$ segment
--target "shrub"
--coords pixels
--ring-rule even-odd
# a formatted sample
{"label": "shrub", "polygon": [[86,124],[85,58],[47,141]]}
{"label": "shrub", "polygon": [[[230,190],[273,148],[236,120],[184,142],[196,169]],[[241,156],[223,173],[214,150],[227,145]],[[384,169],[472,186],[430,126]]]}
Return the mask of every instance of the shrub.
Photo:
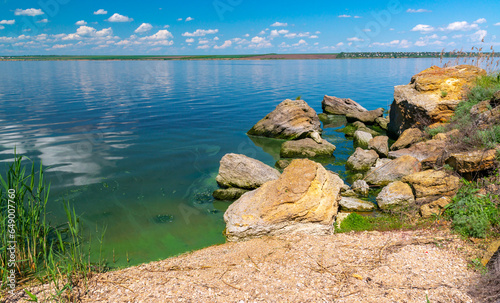
{"label": "shrub", "polygon": [[480,191],[477,183],[463,180],[463,185],[454,198],[452,203],[448,206],[446,212],[450,217],[453,224],[453,228],[461,234],[468,237],[484,238],[494,228],[498,228],[500,225],[500,211],[496,205],[492,202],[490,195],[480,195],[476,192]]}

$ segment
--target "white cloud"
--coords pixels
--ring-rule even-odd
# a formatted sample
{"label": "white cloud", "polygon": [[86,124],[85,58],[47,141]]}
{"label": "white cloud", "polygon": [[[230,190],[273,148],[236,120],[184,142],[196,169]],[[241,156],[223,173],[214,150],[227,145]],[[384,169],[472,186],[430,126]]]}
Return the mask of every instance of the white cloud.
{"label": "white cloud", "polygon": [[166,25],[162,28],[170,28],[170,25]]}
{"label": "white cloud", "polygon": [[153,27],[151,24],[147,23],[143,23],[133,32],[136,33],[144,33],[150,31],[150,30],[154,28]]}
{"label": "white cloud", "polygon": [[183,18],[178,18],[177,21],[183,21]]}
{"label": "white cloud", "polygon": [[479,28],[477,24],[469,24],[468,22],[464,21],[458,21],[456,22],[451,23],[444,29],[452,31],[467,31],[480,29]]}
{"label": "white cloud", "polygon": [[357,37],[350,37],[352,38],[347,38],[347,41],[357,42],[361,42],[364,41],[364,40]]}
{"label": "white cloud", "polygon": [[20,9],[16,9],[14,13],[17,16],[34,16],[43,15],[44,13],[41,9],[37,9],[32,8],[28,9],[24,9],[26,10]]}
{"label": "white cloud", "polygon": [[213,40],[216,41],[220,40],[219,37],[214,37]]}
{"label": "white cloud", "polygon": [[133,19],[126,16],[121,15],[117,13],[115,13],[109,18],[104,21],[113,22],[129,22],[133,21]]}
{"label": "white cloud", "polygon": [[473,40],[478,42],[483,40],[486,36],[487,35],[487,31],[485,30],[478,30],[478,31],[471,35],[471,37]]}
{"label": "white cloud", "polygon": [[251,39],[251,44],[247,47],[254,48],[261,48],[272,47],[272,45],[269,41],[262,37],[256,36]]}
{"label": "white cloud", "polygon": [[194,38],[189,38],[185,40],[185,42],[190,43],[194,43]]}
{"label": "white cloud", "polygon": [[339,15],[338,18],[350,18],[353,16],[344,14],[343,15]]}
{"label": "white cloud", "polygon": [[215,49],[224,49],[229,47],[233,44],[232,43],[230,40],[226,40],[223,45],[219,46],[215,45],[214,48]]}
{"label": "white cloud", "polygon": [[366,32],[371,32],[371,29],[364,29],[361,31]]}
{"label": "white cloud", "polygon": [[422,32],[422,33],[435,31],[435,28],[429,25],[419,24],[415,26],[411,31],[417,31]]}
{"label": "white cloud", "polygon": [[344,45],[344,43],[342,42],[340,42],[336,44],[336,47],[339,47]]}
{"label": "white cloud", "polygon": [[405,12],[412,13],[421,13],[432,12],[432,11],[425,9],[409,9]]}
{"label": "white cloud", "polygon": [[275,27],[284,27],[288,26],[288,23],[274,22],[276,23],[274,23],[270,26]]}
{"label": "white cloud", "polygon": [[92,27],[84,26],[80,26],[77,30],[77,32],[76,33],[81,36],[85,36],[94,34],[96,31],[96,29]]}
{"label": "white cloud", "polygon": [[49,21],[49,20],[45,18],[45,19],[40,20],[35,23],[48,23]]}
{"label": "white cloud", "polygon": [[2,20],[1,19],[0,24],[11,25],[15,24],[15,20]]}
{"label": "white cloud", "polygon": [[201,45],[196,48],[198,49],[206,49],[210,48],[210,45],[204,44],[206,45]]}
{"label": "white cloud", "polygon": [[81,26],[87,25],[87,22],[83,20],[79,20],[81,21],[78,21],[74,24]]}
{"label": "white cloud", "polygon": [[218,33],[219,30],[217,29],[210,29],[206,30],[198,29],[196,31],[192,33],[186,32],[182,34],[182,36],[189,37],[197,37],[204,36],[210,34],[214,34]]}
{"label": "white cloud", "polygon": [[249,37],[250,35],[249,34],[245,34],[244,37]]}
{"label": "white cloud", "polygon": [[354,16],[355,19],[363,18],[361,16]]}
{"label": "white cloud", "polygon": [[142,38],[140,39],[143,40],[163,40],[172,39],[173,37],[173,35],[167,30],[161,30],[154,34],[154,35]]}
{"label": "white cloud", "polygon": [[463,37],[463,35],[461,34],[457,35],[452,36],[453,39],[458,39]]}
{"label": "white cloud", "polygon": [[297,43],[292,45],[293,46],[297,46],[295,47],[301,46],[305,46],[309,44],[304,40],[302,39]]}
{"label": "white cloud", "polygon": [[5,29],[5,27],[1,25],[0,26],[0,30]]}
{"label": "white cloud", "polygon": [[206,39],[201,39],[197,42],[200,44],[208,44],[210,41]]}
{"label": "white cloud", "polygon": [[500,22],[499,22],[493,25],[497,26],[500,26]]}
{"label": "white cloud", "polygon": [[420,41],[415,42],[415,45],[421,47],[426,46],[427,44],[427,42],[423,40],[418,40]]}
{"label": "white cloud", "polygon": [[287,34],[290,32],[287,30],[272,30],[270,33],[270,37],[278,37],[278,36]]}
{"label": "white cloud", "polygon": [[481,18],[477,20],[472,23],[481,24],[485,23],[488,21],[484,18]]}
{"label": "white cloud", "polygon": [[193,20],[195,19],[191,17],[187,17],[185,21],[188,22]]}
{"label": "white cloud", "polygon": [[60,49],[68,47],[73,46],[73,44],[57,44],[52,47],[54,49]]}
{"label": "white cloud", "polygon": [[107,11],[103,9],[100,9],[96,11],[95,10],[94,15],[104,15],[108,13]]}
{"label": "white cloud", "polygon": [[319,38],[320,37],[316,35],[313,35],[308,38],[315,39]]}

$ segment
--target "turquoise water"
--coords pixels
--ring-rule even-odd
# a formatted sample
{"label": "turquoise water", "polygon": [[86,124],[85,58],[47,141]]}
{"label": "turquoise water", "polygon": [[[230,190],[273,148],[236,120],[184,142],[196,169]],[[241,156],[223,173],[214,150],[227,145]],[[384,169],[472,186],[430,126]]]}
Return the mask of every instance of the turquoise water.
{"label": "turquoise water", "polygon": [[[285,99],[300,96],[320,114],[324,94],[352,98],[368,109],[385,108],[392,103],[393,86],[408,83],[412,75],[439,62],[431,59],[386,59],[380,60],[298,60],[276,61],[144,61],[0,62],[0,162],[12,161],[14,150],[44,164],[48,168],[47,177],[52,185],[50,207],[52,221],[58,222],[64,219],[61,205],[62,201],[70,201],[85,222],[88,231],[94,233],[93,242],[97,244],[97,235],[106,226],[103,253],[112,266],[121,266],[161,259],[184,252],[223,242],[223,214],[228,204],[211,199],[220,160],[225,153],[241,153],[272,165],[279,159],[279,141],[249,137],[244,133]],[[323,136],[338,147],[333,161],[327,167],[343,174],[345,160],[353,150],[352,142],[328,127]]]}

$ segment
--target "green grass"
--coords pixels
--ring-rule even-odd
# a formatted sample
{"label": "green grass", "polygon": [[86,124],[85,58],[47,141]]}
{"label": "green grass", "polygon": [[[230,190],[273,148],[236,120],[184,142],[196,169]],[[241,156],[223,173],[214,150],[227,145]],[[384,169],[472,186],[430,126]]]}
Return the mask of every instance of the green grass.
{"label": "green grass", "polygon": [[[29,165],[23,165],[24,157],[16,155],[14,162],[9,165],[4,176],[0,176],[1,185],[0,190],[1,201],[0,208],[0,274],[2,281],[3,291],[9,291],[7,283],[11,270],[15,271],[16,281],[37,280],[42,283],[52,282],[54,286],[54,293],[58,302],[65,301],[65,294],[78,284],[85,281],[92,271],[102,271],[106,265],[99,259],[98,264],[91,264],[89,250],[91,245],[85,245],[82,236],[82,230],[79,219],[74,210],[67,204],[63,205],[68,220],[64,225],[54,226],[47,220],[47,206],[49,199],[50,185],[46,185],[43,166],[36,166],[34,162],[26,158]],[[15,258],[11,258],[8,241],[16,241]]]}
{"label": "green grass", "polygon": [[500,225],[500,210],[496,204],[491,200],[497,198],[490,194],[482,195],[478,194],[481,186],[476,182],[470,182],[462,179],[463,185],[454,198],[452,203],[447,206],[446,213],[452,221],[453,228],[462,235],[468,237],[483,238],[492,233],[498,232]]}

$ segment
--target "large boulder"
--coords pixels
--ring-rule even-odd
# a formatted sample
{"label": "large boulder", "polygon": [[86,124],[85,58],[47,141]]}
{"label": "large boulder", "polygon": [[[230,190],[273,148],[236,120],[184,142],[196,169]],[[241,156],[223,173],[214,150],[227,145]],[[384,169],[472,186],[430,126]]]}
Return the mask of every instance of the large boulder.
{"label": "large boulder", "polygon": [[381,157],[387,157],[388,155],[389,150],[388,143],[389,138],[386,136],[377,136],[375,137],[369,141],[368,148],[373,150],[377,152],[377,154]]}
{"label": "large boulder", "polygon": [[429,124],[437,122],[445,122],[452,116],[459,102],[463,100],[464,93],[467,87],[470,87],[478,76],[486,75],[486,71],[480,68],[469,65],[461,65],[444,68],[433,66],[419,73],[412,77],[410,84],[397,86],[395,87],[394,98],[390,111],[390,121],[388,127],[389,134],[397,137],[405,130],[419,124]]}
{"label": "large boulder", "polygon": [[392,151],[401,149],[409,147],[413,144],[424,140],[426,136],[425,135],[420,129],[416,128],[409,128],[404,131],[399,137],[397,141],[392,144],[390,150]]}
{"label": "large boulder", "polygon": [[373,124],[375,123],[377,118],[383,117],[384,109],[382,108],[377,108],[379,109],[368,111],[353,111],[346,114],[347,121],[350,122],[360,121],[364,123]]}
{"label": "large boulder", "polygon": [[419,161],[415,158],[407,155],[405,155],[389,162],[379,167],[375,168],[368,172],[364,179],[368,184],[379,186],[384,186],[392,182],[401,180],[405,176],[412,174],[421,170],[421,166]]}
{"label": "large boulder", "polygon": [[234,187],[245,189],[255,189],[267,182],[278,179],[280,175],[279,171],[259,161],[240,154],[235,154],[231,153],[226,155],[221,159],[220,164],[219,173],[216,178],[217,183],[223,188]]}
{"label": "large boulder", "polygon": [[438,140],[434,139],[426,141],[417,143],[408,148],[388,152],[388,157],[392,159],[400,157],[406,155],[412,156],[420,161],[422,161],[430,157],[439,157],[445,150],[447,143],[448,142],[444,140]]}
{"label": "large boulder", "polygon": [[247,193],[230,205],[224,215],[226,226],[225,235],[229,241],[236,241],[254,238],[266,235],[274,235],[299,231],[314,234],[328,234],[332,232],[334,220],[338,210],[338,203],[340,199],[340,191],[344,183],[336,174],[328,171],[320,164],[307,159],[296,159],[286,168],[278,180],[271,181],[266,183],[256,190]]}
{"label": "large boulder", "polygon": [[407,184],[400,181],[396,181],[389,184],[383,188],[379,194],[376,199],[378,206],[383,210],[393,210],[407,206],[412,205],[415,201],[413,193],[411,187]]}
{"label": "large boulder", "polygon": [[496,167],[497,163],[496,156],[498,150],[492,149],[488,150],[479,150],[468,152],[454,153],[446,160],[446,164],[450,165],[452,167],[458,172],[462,174],[469,173],[478,172],[491,169]]}
{"label": "large boulder", "polygon": [[319,144],[310,138],[284,142],[281,147],[280,156],[284,158],[304,158],[325,157],[331,157],[336,148],[334,145],[323,139],[321,144]]}
{"label": "large boulder", "polygon": [[373,136],[369,133],[364,131],[357,130],[356,132],[355,130],[353,141],[355,146],[358,146],[362,148],[368,148],[369,143],[372,138],[373,140]]}
{"label": "large boulder", "polygon": [[431,200],[436,197],[438,198],[442,196],[451,196],[455,195],[460,185],[460,181],[459,177],[450,174],[444,171],[432,170],[428,170],[419,172],[403,177],[402,181],[411,184],[418,202]]}
{"label": "large boulder", "polygon": [[373,150],[365,150],[359,147],[358,147],[352,155],[348,159],[346,163],[346,167],[348,170],[359,171],[365,171],[370,169],[376,162],[379,157],[377,153]]}
{"label": "large boulder", "polygon": [[296,139],[305,138],[316,132],[321,134],[321,123],[314,109],[312,109],[304,100],[291,100],[287,99],[278,105],[275,110],[268,114],[248,131],[249,135],[261,136],[273,138],[290,139]]}
{"label": "large boulder", "polygon": [[353,112],[363,112],[367,110],[356,102],[350,99],[344,98],[339,98],[325,95],[322,104],[322,108],[325,113],[337,115],[346,115]]}
{"label": "large boulder", "polygon": [[342,197],[339,203],[340,207],[341,210],[345,211],[349,211],[366,212],[372,211],[377,207],[373,203],[366,201],[353,197]]}

